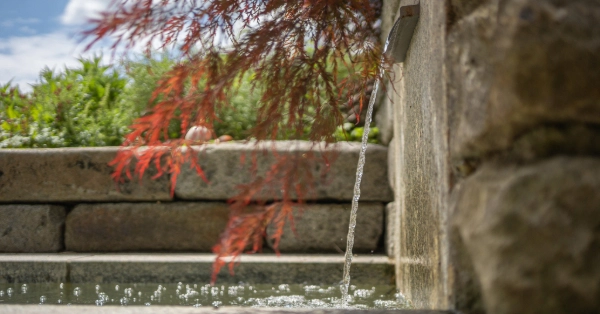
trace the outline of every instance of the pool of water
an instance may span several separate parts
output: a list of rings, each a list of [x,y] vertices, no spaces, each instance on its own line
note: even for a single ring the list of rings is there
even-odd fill
[[[134,305],[139,306],[159,306],[174,305],[199,307],[204,306],[212,307],[231,306],[295,308],[342,308],[340,287],[319,285],[252,285],[248,284],[228,285],[215,285],[215,286],[185,283],[169,284],[100,284],[39,283],[37,284],[0,284],[0,304],[32,304],[122,306]],[[350,287],[348,307],[363,309],[408,309],[408,304],[401,294],[396,292],[395,286],[352,286]]]

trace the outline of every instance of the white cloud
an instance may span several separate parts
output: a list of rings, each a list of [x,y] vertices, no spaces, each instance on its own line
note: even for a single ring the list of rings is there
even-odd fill
[[[58,70],[78,65],[78,57],[89,57],[95,54],[103,53],[105,63],[111,62],[110,39],[106,39],[94,45],[90,51],[84,52],[86,42],[78,43],[79,37],[69,34],[78,34],[87,20],[102,10],[107,9],[112,0],[70,0],[59,20],[64,25],[60,29],[51,33],[26,36],[3,38],[0,42],[0,84],[4,84],[11,80],[14,84],[18,84],[23,91],[31,90],[30,85],[39,80],[39,73],[45,67]],[[36,23],[35,19],[16,19],[4,22],[12,25],[20,25]],[[144,52],[146,40],[139,40],[130,52],[139,53]],[[22,28],[23,32],[32,32],[30,28]],[[123,51],[121,50],[114,55],[119,57]],[[157,38],[152,46],[158,47]]]
[[[112,0],[70,0],[66,7],[64,12],[60,19],[64,25],[80,25],[84,24],[91,18],[98,17],[98,13],[106,9],[110,4]]]
[[[44,67],[48,67],[52,69],[60,70],[67,66],[73,66],[78,63],[77,58],[81,56],[89,56],[99,52],[100,50],[85,52],[83,50],[83,46],[77,44],[76,40],[61,32],[57,32],[43,35],[9,38],[0,42],[0,84],[3,84],[11,80],[15,83],[19,85],[21,89],[28,91],[31,89],[29,85],[37,81],[39,73]],[[110,57],[104,56],[107,60]]]
[[[16,17],[18,18],[3,20],[5,21],[0,22],[0,26],[5,27],[12,27],[16,25],[29,24],[35,24],[40,22],[40,20],[36,18],[24,18]]]

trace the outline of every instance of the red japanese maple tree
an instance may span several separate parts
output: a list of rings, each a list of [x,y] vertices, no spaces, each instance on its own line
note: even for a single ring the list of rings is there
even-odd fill
[[[209,129],[218,118],[218,112],[227,107],[226,96],[235,92],[236,81],[251,72],[256,87],[263,86],[260,107],[257,111],[257,123],[251,134],[257,140],[275,140],[281,132],[287,134],[289,139],[306,139],[330,143],[335,142],[334,131],[344,123],[343,109],[358,103],[361,108],[368,85],[379,74],[381,47],[378,41],[377,24],[380,2],[371,0],[159,0],[117,0],[92,23],[92,27],[84,33],[91,45],[102,39],[114,40],[113,49],[121,48],[130,49],[144,42],[150,50],[154,44],[181,52],[181,60],[160,82],[152,97],[155,104],[146,115],[136,120],[119,153],[112,163],[115,168],[113,176],[117,181],[133,177],[129,166],[135,162],[134,173],[141,177],[152,164],[158,171],[157,177],[168,172],[172,181],[172,193],[182,166],[188,163],[203,177],[197,151],[190,147],[201,143],[183,139],[168,139],[168,127],[172,120],[180,121],[182,131],[194,126],[203,126]],[[213,250],[218,255],[213,270],[213,282],[225,261],[220,257],[237,256],[247,250],[252,253],[260,250],[267,225],[273,224],[276,230],[273,236],[276,249],[286,221],[292,221],[292,207],[309,197],[313,178],[306,169],[317,155],[328,165],[327,154],[292,155],[275,155],[275,163],[263,176],[245,186],[238,195],[230,200],[233,209],[228,225]],[[284,194],[273,197],[275,201],[260,202],[256,196],[275,185],[282,189]],[[259,205],[255,211],[244,210],[250,204]],[[339,75],[342,67],[347,75]],[[307,121],[313,125],[307,129]]]

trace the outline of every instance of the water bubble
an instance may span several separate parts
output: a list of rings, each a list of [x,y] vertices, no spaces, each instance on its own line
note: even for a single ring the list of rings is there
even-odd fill
[[[46,300],[46,297],[42,295],[41,297],[40,295],[40,304],[44,304]]]
[[[64,287],[64,283],[60,283],[59,285],[59,289],[63,289]]]
[[[119,285],[115,285],[115,291],[119,291]]]
[[[8,288],[7,291],[6,290],[8,296],[11,297],[13,293],[14,290],[12,288]]]
[[[96,293],[100,293],[99,292],[101,288],[100,285],[96,285],[95,287]]]
[[[77,288],[74,288],[73,293],[74,296],[79,297],[81,294],[81,289],[79,287],[75,287]]]
[[[98,296],[99,300],[103,302],[104,303],[108,301],[109,299],[108,295],[106,293],[102,292],[98,294]]]
[[[60,299],[58,299],[57,303],[60,304],[62,304],[62,300]]]
[[[290,288],[288,284],[282,284],[278,286],[278,289],[281,291],[289,292],[290,290]]]
[[[4,291],[2,290],[0,290],[0,297],[4,296]]]
[[[27,284],[23,284],[21,287],[21,291],[24,295],[25,293],[26,295],[28,288]]]
[[[128,305],[129,299],[125,297],[122,297],[120,300],[121,305],[125,306]]]
[[[141,299],[142,294],[141,290],[140,292],[139,290],[138,295]]]
[[[145,305],[145,306],[149,306],[152,304],[150,302],[146,302]]]
[[[220,305],[221,307],[222,303],[221,301],[216,301],[212,302],[212,304],[213,308],[218,309]]]

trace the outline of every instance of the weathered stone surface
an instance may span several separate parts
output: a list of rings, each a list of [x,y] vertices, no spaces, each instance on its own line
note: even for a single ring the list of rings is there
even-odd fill
[[[208,184],[192,170],[185,166],[178,178],[175,193],[177,197],[184,199],[220,200],[227,199],[239,193],[239,185],[248,184],[254,178],[250,169],[255,157],[258,176],[263,176],[274,160],[273,151],[282,156],[305,156],[312,150],[316,152],[316,160],[307,165],[306,169],[315,179],[314,187],[317,192],[307,197],[313,199],[352,200],[355,177],[355,171],[359,155],[360,143],[340,143],[324,150],[330,159],[331,167],[325,176],[321,176],[325,164],[319,152],[320,145],[309,142],[295,141],[280,141],[276,142],[267,142],[258,147],[254,144],[232,143],[205,146],[199,153],[199,161],[205,173]],[[367,150],[366,161],[362,183],[361,200],[368,201],[390,201],[392,197],[387,178],[387,148],[379,145],[370,144]],[[257,198],[268,199],[281,196],[281,186],[274,186],[275,191],[259,194]],[[240,162],[245,158],[245,163]]]
[[[29,313],[33,314],[37,313],[50,314],[58,313],[63,314],[79,313],[98,314],[126,314],[134,314],[156,313],[156,307],[129,306],[125,307],[104,307],[80,305],[75,305],[67,307],[60,305],[46,305],[42,307],[34,305],[0,305],[0,312],[9,314],[18,313]],[[219,314],[277,314],[309,313],[318,314],[389,314],[393,313],[398,314],[452,314],[452,311],[420,310],[369,310],[347,309],[325,309],[303,308],[259,308],[237,307],[219,307]],[[160,312],[166,314],[212,313],[216,312],[212,307],[190,308],[178,306],[160,306]]]
[[[27,252],[58,252],[64,247],[63,242],[63,231],[66,213],[64,207],[51,205],[0,205],[0,252],[12,252],[16,253]]]
[[[85,313],[88,314],[144,314],[157,313],[156,306],[134,306],[130,305],[121,307],[88,305],[73,305],[69,306],[59,305],[46,305],[42,306],[34,305],[0,305],[0,312],[8,314],[20,313],[38,314],[73,314]],[[398,314],[452,314],[452,311],[416,310],[370,310],[344,309],[325,309],[303,308],[260,308],[238,307],[218,307],[218,314],[288,314],[301,313],[324,314]],[[160,313],[165,314],[216,313],[215,309],[211,307],[203,307],[199,308],[176,306],[160,306]]]
[[[94,201],[151,200],[169,200],[169,180],[165,177],[155,180],[151,180],[148,175],[143,179],[143,185],[136,182],[130,182],[120,185],[119,190],[111,177],[112,168],[107,165],[116,155],[118,147],[101,147],[97,148],[22,149],[0,149],[0,202],[23,201],[39,202]]]
[[[600,80],[600,58],[600,2],[593,0],[563,1],[543,0],[479,1],[454,0],[452,13],[456,19],[449,27],[447,51],[451,150],[454,159],[459,159],[482,156],[487,153],[507,149],[520,134],[542,125],[558,125],[571,123],[600,124],[600,90],[597,85]]]
[[[351,204],[315,204],[303,207],[302,211],[294,210],[294,224],[296,236],[292,230],[290,224],[286,224],[279,246],[280,252],[328,252],[332,253],[345,251],[350,216]],[[378,249],[378,245],[383,233],[384,219],[384,205],[380,203],[360,203],[357,218],[357,223],[355,231],[356,235],[353,250],[355,252],[372,252]],[[268,229],[268,235],[274,234],[275,228],[271,225]]]
[[[393,258],[395,255],[394,249],[398,246],[398,240],[395,234],[398,229],[396,225],[397,222],[396,219],[395,211],[397,207],[394,202],[386,204],[385,211],[385,229],[384,248],[387,256]]]
[[[481,284],[483,298],[488,314],[505,313],[595,313],[600,311],[600,192],[600,160],[595,158],[575,157],[556,157],[545,161],[523,166],[486,164],[463,182],[458,190],[455,224]]]
[[[399,220],[395,234],[397,238],[398,247],[394,248],[396,265],[397,287],[417,308],[449,308],[447,282],[447,241],[445,237],[444,223],[447,210],[446,200],[449,187],[449,179],[447,146],[446,77],[444,72],[446,29],[446,5],[439,1],[420,1],[420,17],[411,40],[405,62],[394,66],[395,76],[398,81],[391,90],[395,91],[393,96],[394,110],[394,140],[396,146],[389,162],[394,165],[394,202]],[[399,3],[400,6],[415,4],[414,0],[392,0],[383,2]],[[383,14],[393,14],[395,22],[397,12],[383,12]],[[390,29],[381,29],[386,36]]]
[[[67,265],[62,262],[49,262],[45,263],[25,262],[8,262],[0,261],[0,283],[31,283],[60,282],[65,282],[67,278]]]
[[[78,205],[69,214],[66,221],[65,244],[68,251],[84,252],[105,251],[193,251],[210,252],[212,246],[217,243],[220,233],[224,230],[228,217],[229,212],[227,204],[218,202],[196,203],[122,203],[88,204]]]

